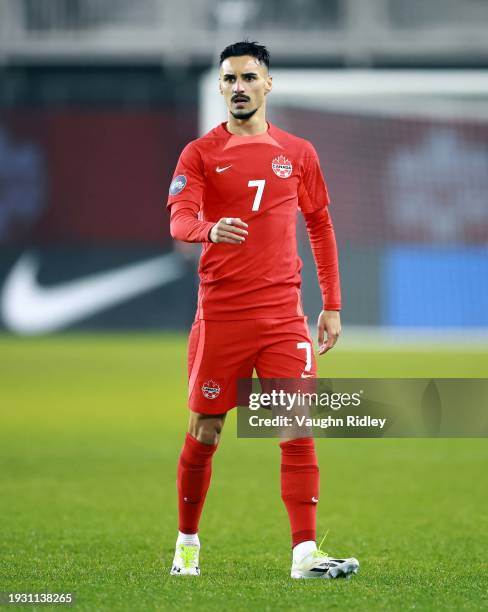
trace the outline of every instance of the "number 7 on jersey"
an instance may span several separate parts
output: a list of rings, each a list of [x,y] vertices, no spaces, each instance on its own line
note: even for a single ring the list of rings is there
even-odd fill
[[[258,211],[262,197],[265,185],[265,178],[260,180],[249,180],[248,187],[257,187],[257,189],[252,207],[252,211]]]

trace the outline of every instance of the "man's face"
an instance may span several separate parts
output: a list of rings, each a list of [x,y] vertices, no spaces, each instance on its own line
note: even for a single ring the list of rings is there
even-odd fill
[[[263,105],[265,96],[272,88],[272,78],[268,73],[266,66],[261,64],[253,56],[238,56],[225,59],[221,66],[219,83],[220,91],[224,97],[228,108],[232,115],[238,119],[248,119]]]

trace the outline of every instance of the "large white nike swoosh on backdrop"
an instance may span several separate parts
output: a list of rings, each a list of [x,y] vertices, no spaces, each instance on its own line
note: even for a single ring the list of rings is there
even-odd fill
[[[155,257],[142,262],[127,265],[113,270],[96,273],[52,287],[41,287],[36,279],[40,264],[39,257],[33,253],[25,253],[20,257],[11,270],[3,286],[1,298],[1,311],[4,324],[8,329],[23,334],[34,334],[55,331],[86,318],[141,294],[180,278],[185,271],[179,254],[172,253]]]

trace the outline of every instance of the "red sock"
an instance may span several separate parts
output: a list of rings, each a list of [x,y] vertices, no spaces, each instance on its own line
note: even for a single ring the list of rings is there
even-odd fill
[[[177,479],[179,510],[179,531],[188,534],[194,534],[198,532],[198,526],[206,495],[211,480],[212,458],[218,444],[213,445],[203,444],[187,432],[178,464]]]
[[[304,541],[316,540],[316,509],[319,493],[319,471],[313,438],[301,438],[280,443],[282,453],[281,462],[281,495],[288,512],[291,528],[293,547]]]

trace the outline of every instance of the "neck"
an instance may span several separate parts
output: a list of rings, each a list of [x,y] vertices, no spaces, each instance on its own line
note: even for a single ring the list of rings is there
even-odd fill
[[[268,128],[264,112],[260,112],[260,108],[252,117],[246,120],[236,119],[229,111],[228,116],[228,120],[226,126],[229,132],[236,135],[247,136],[253,136],[265,133],[267,132]]]

